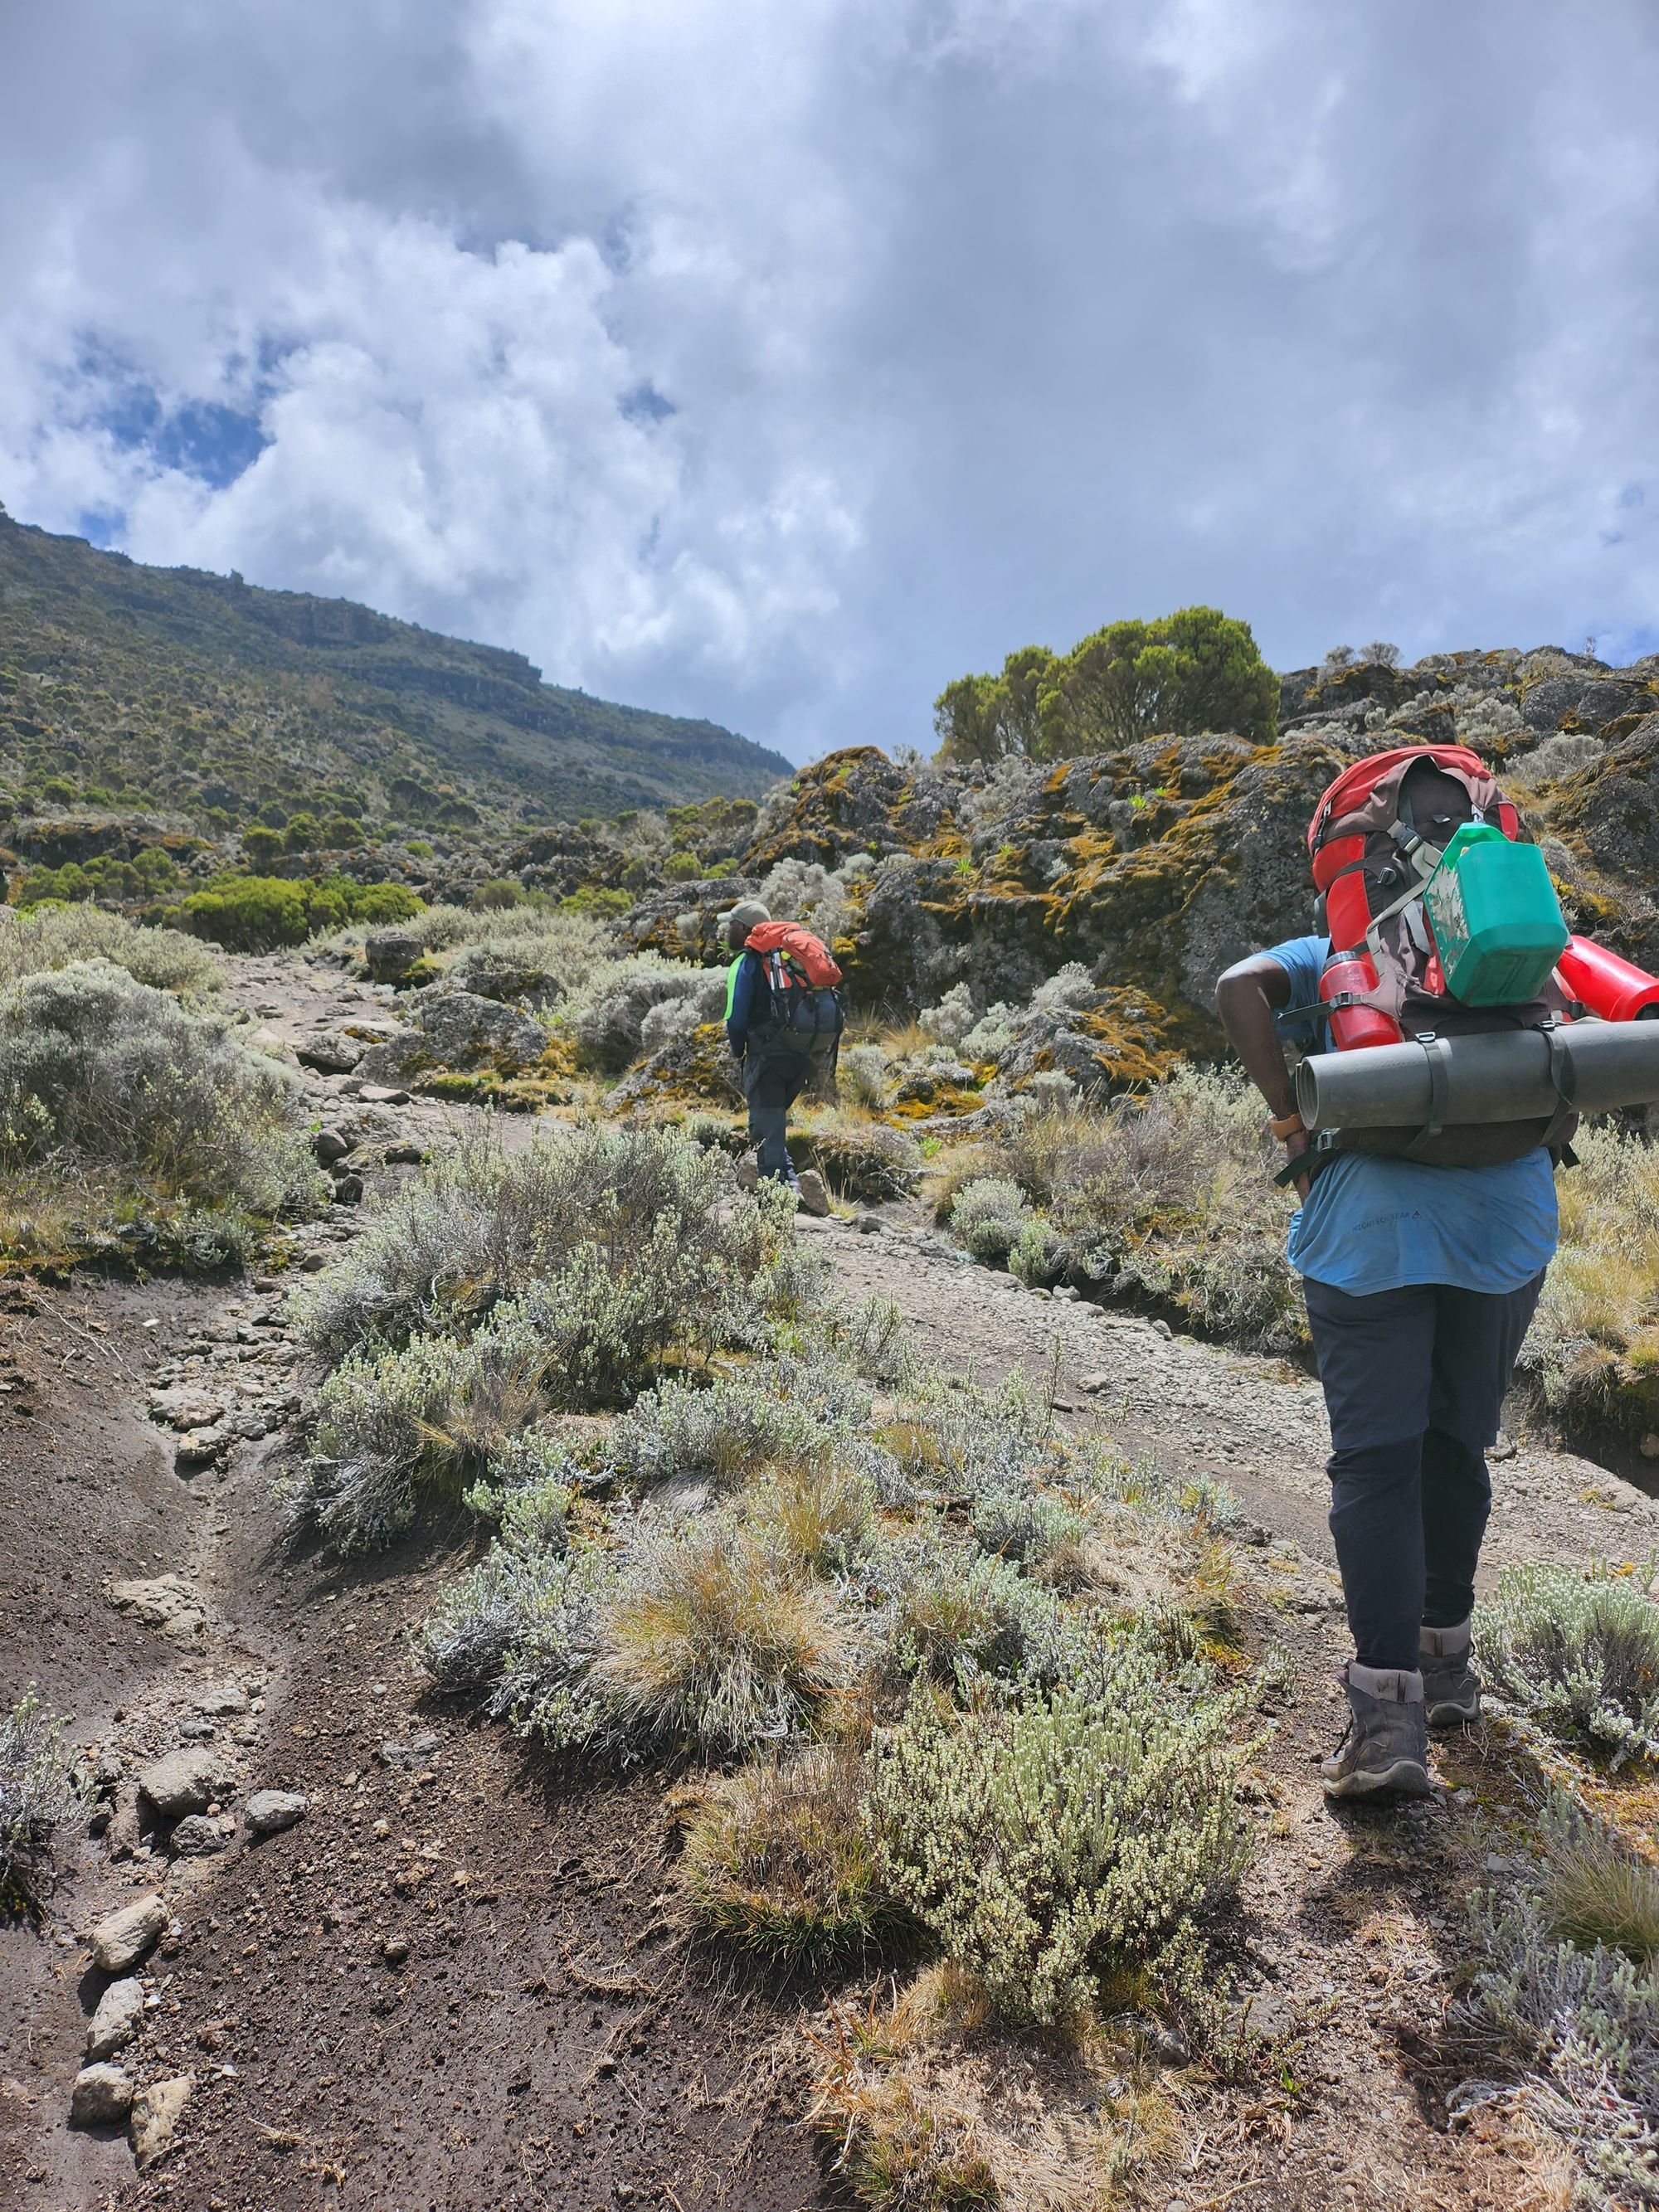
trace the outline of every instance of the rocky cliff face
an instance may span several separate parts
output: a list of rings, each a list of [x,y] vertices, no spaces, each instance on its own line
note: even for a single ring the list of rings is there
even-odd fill
[[[1320,793],[1345,764],[1364,753],[1407,742],[1462,742],[1489,759],[1547,855],[1571,922],[1647,965],[1659,965],[1659,656],[1617,671],[1589,658],[1552,650],[1437,655],[1404,670],[1370,662],[1297,672],[1283,678],[1278,738],[1259,747],[1228,732],[1153,741],[1122,751],[1052,763],[950,766],[858,747],[828,756],[774,793],[736,859],[743,888],[763,890],[793,864],[817,864],[836,879],[836,948],[856,1000],[896,1010],[926,1006],[963,981],[982,1002],[1019,998],[1066,962],[1084,963],[1098,983],[1141,993],[1173,1042],[1203,1052],[1219,1042],[1211,1001],[1216,975],[1243,953],[1312,927],[1312,896],[1303,836]],[[714,913],[738,887],[730,878],[715,885],[687,884],[642,904],[629,920],[633,939],[683,955],[713,957]]]

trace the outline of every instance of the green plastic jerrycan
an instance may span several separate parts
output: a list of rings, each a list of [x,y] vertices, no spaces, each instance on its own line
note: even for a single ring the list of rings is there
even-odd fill
[[[1491,1006],[1526,1003],[1536,998],[1569,942],[1569,933],[1543,855],[1536,846],[1513,842],[1491,823],[1465,823],[1446,846],[1440,866],[1425,886],[1424,897],[1449,994],[1468,1006]]]

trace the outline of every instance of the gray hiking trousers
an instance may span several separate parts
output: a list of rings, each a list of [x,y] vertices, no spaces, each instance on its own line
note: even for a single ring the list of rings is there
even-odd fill
[[[748,1105],[750,1139],[757,1149],[758,1174],[793,1184],[794,1173],[787,1146],[787,1110],[812,1074],[811,1056],[750,1041],[742,1065],[743,1086]]]

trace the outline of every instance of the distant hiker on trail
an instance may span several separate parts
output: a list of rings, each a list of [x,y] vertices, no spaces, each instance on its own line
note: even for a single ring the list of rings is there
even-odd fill
[[[804,1211],[823,1216],[830,1212],[827,1191],[816,1169],[796,1176],[787,1143],[787,1109],[816,1073],[833,1068],[843,1018],[836,988],[842,973],[823,944],[799,924],[774,921],[764,903],[746,898],[720,916],[719,925],[734,957],[728,970],[726,1021],[728,1042],[739,1064],[756,1158],[751,1176],[778,1180],[794,1191]]]
[[[1553,1164],[1571,1133],[1570,1082],[1548,1121],[1440,1127],[1441,1090],[1419,1129],[1359,1129],[1313,1140],[1303,1121],[1281,1039],[1293,1040],[1304,1054],[1415,1040],[1434,1085],[1446,1082],[1443,1042],[1504,1030],[1545,1030],[1555,1062],[1551,1017],[1565,1007],[1547,941],[1522,1004],[1449,994],[1449,942],[1431,888],[1425,927],[1424,890],[1463,853],[1516,839],[1517,819],[1477,756],[1460,747],[1409,747],[1358,763],[1329,788],[1309,831],[1322,928],[1240,961],[1219,978],[1215,1003],[1229,1037],[1267,1104],[1302,1203],[1291,1224],[1287,1256],[1300,1273],[1332,1436],[1330,1517],[1356,1655],[1342,1674],[1351,1714],[1346,1735],[1322,1771],[1331,1797],[1429,1793],[1427,1730],[1478,1720],[1481,1685],[1471,1662],[1474,1579],[1492,1498],[1486,1454],[1559,1237]],[[1527,866],[1547,886],[1541,860],[1526,847]]]

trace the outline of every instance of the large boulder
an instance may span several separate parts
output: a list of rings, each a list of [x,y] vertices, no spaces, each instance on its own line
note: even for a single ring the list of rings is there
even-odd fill
[[[137,1777],[141,1794],[161,1820],[170,1821],[203,1812],[228,1790],[233,1777],[223,1754],[210,1746],[187,1746],[174,1751],[148,1765]]]
[[[106,1917],[92,1929],[89,1940],[94,1965],[106,1974],[125,1975],[148,1954],[167,1925],[167,1910],[161,1896],[149,1893]]]
[[[538,1063],[548,1048],[548,1033],[542,1024],[518,1008],[466,990],[447,990],[428,994],[418,1006],[416,1028],[369,1049],[358,1064],[357,1073],[365,1083],[379,1085],[404,1084],[436,1067],[514,1075]]]

